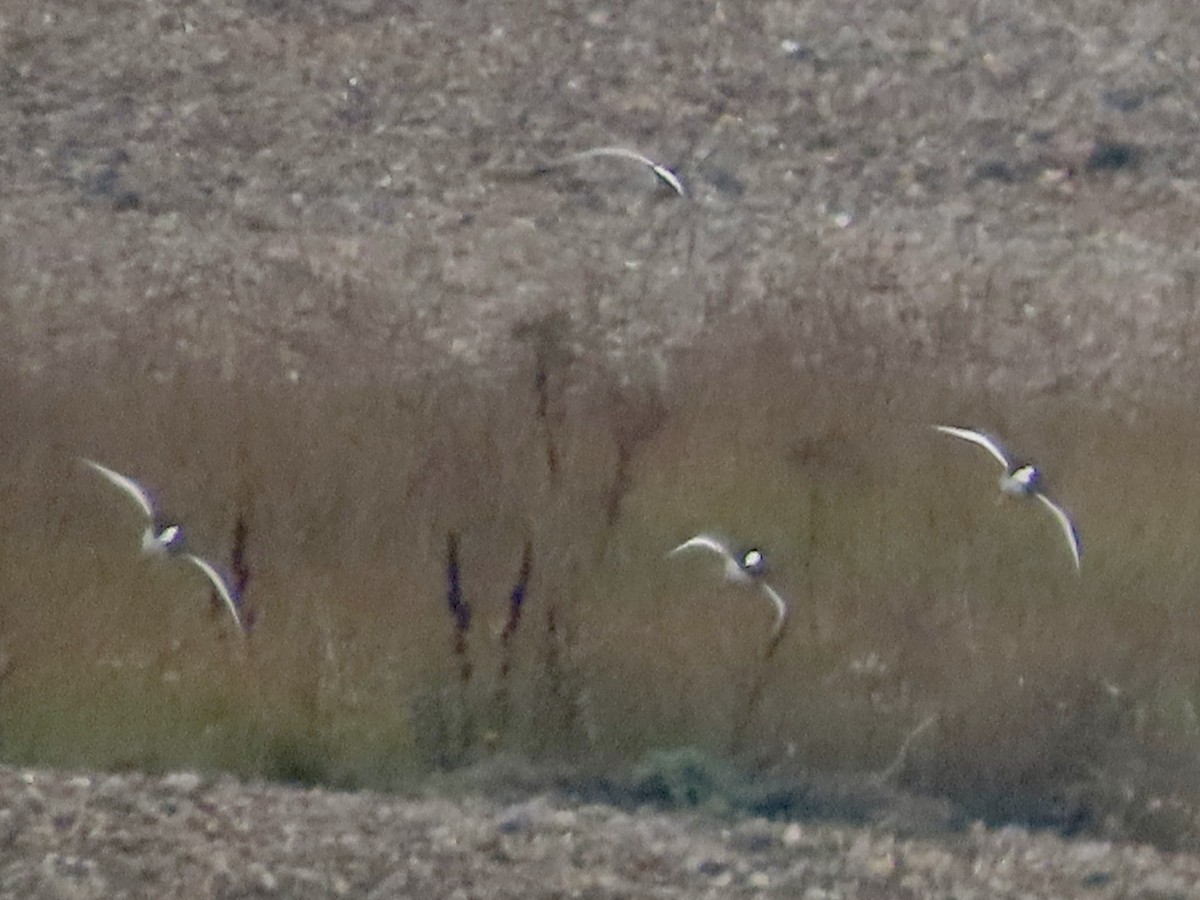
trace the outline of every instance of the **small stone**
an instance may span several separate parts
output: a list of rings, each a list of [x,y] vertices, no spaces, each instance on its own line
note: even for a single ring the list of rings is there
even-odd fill
[[[715,877],[727,871],[728,867],[726,863],[712,858],[707,858],[702,860],[697,864],[696,868],[699,873],[711,877]]]
[[[503,811],[496,821],[496,827],[501,833],[508,834],[524,833],[533,829],[533,820],[527,808],[523,806],[515,806]]]
[[[745,852],[754,853],[762,853],[775,846],[776,840],[775,830],[767,823],[760,820],[754,820],[740,826],[727,834],[726,839],[731,846]]]
[[[1140,162],[1142,154],[1139,148],[1135,145],[1121,142],[1102,140],[1096,142],[1089,152],[1086,162],[1087,169],[1091,171],[1114,170],[1118,169],[1135,168]]]
[[[191,772],[177,772],[165,775],[162,779],[161,784],[166,790],[186,794],[190,794],[198,790],[203,785],[203,778],[199,774]]]
[[[1084,876],[1079,880],[1082,887],[1088,890],[1095,890],[1106,887],[1113,881],[1114,877],[1111,872],[1099,871],[1093,871]]]
[[[866,867],[869,874],[877,878],[886,878],[891,876],[895,872],[897,865],[895,857],[892,853],[883,853],[868,860]]]
[[[279,886],[278,878],[264,865],[255,863],[249,867],[260,888],[269,893],[273,893],[277,891]]]

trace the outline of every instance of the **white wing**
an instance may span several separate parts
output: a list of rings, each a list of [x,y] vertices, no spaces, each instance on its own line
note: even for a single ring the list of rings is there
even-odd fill
[[[136,482],[132,479],[89,459],[81,458],[82,461],[132,498],[152,522],[155,518],[155,514],[151,499],[145,490]]]
[[[772,653],[783,635],[789,616],[789,609],[788,605],[781,595],[765,582],[760,582],[760,586],[776,608],[776,621],[772,631],[767,652],[768,656]]]
[[[1080,570],[1082,550],[1078,532],[1073,522],[1064,510],[1043,494],[1038,492],[1034,494],[1053,515],[1059,523],[1067,539],[1077,570]]]
[[[667,556],[672,556],[683,551],[691,549],[707,549],[720,555],[728,561],[733,559],[732,553],[722,541],[710,535],[700,534],[691,538],[668,552]]]
[[[635,161],[649,168],[655,175],[678,195],[686,198],[687,192],[680,178],[670,169],[635,151],[620,147],[600,147],[578,152],[566,158],[571,161],[602,157],[619,158]]]
[[[985,449],[1007,470],[1011,468],[1012,464],[1005,449],[996,441],[988,435],[972,430],[948,426],[937,425],[933,427],[938,431],[977,444]]]
[[[192,554],[184,554],[184,558],[193,563],[203,572],[228,608],[239,630],[244,631],[238,608],[224,580],[211,564],[201,558]]]

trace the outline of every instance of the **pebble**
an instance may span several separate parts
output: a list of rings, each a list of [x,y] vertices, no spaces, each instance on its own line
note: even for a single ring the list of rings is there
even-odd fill
[[[533,829],[533,818],[525,805],[518,805],[505,810],[497,817],[496,828],[503,834],[513,834],[529,832]]]
[[[201,775],[191,772],[177,772],[165,775],[162,779],[162,787],[168,790],[184,794],[190,794],[196,792],[203,784],[203,779]]]
[[[804,842],[805,838],[803,830],[798,823],[790,823],[784,830],[781,840],[784,846],[790,849],[793,849],[799,846]]]

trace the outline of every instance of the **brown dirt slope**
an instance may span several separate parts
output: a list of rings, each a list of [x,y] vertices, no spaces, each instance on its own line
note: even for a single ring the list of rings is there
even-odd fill
[[[573,349],[638,374],[653,374],[701,334],[771,333],[788,340],[796,367],[869,366],[883,373],[914,365],[945,383],[1124,400],[1193,391],[1199,331],[1193,322],[1200,257],[1192,229],[1200,199],[1195,5],[1180,2],[1012,3],[999,13],[988,2],[691,4],[351,2],[13,2],[0,11],[4,74],[0,103],[0,352],[23,372],[79,362],[164,376],[197,365],[228,376],[379,378],[464,367],[485,373],[512,360],[512,330],[549,314],[567,321]],[[526,181],[495,177],[509,168],[608,143],[633,146],[677,168],[695,196],[683,204],[633,165],[601,160]]]

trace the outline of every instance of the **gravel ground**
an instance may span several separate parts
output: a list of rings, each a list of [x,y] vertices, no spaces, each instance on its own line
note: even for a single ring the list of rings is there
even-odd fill
[[[1159,898],[1200,896],[1200,858],[1144,847],[1055,837],[1014,828],[990,830],[980,825],[944,836],[900,837],[891,829],[749,819],[731,823],[697,814],[668,814],[534,796],[513,806],[482,799],[418,799],[251,784],[184,773],[163,776],[59,774],[35,770],[2,769],[0,778],[0,896],[18,898],[218,898],[246,897],[475,898],[695,898],[752,897]]]
[[[379,380],[454,369],[484,375],[521,361],[512,336],[549,317],[562,324],[567,347],[635,378],[661,374],[674,357],[706,336],[754,342],[767,332],[787,343],[780,363],[826,371],[836,362],[881,373],[916,366],[946,385],[1125,402],[1198,393],[1200,248],[1191,228],[1200,209],[1200,56],[1190,36],[1200,31],[1200,8],[1181,2],[1011,3],[1001,12],[985,1],[717,4],[537,2],[470,3],[250,0],[83,2],[12,0],[0,12],[4,75],[0,98],[0,352],[21,373],[80,363],[94,371],[140,371],[161,378],[194,369],[229,376]],[[635,166],[604,160],[524,181],[495,177],[576,149],[628,144],[677,168],[694,195],[684,203]]]

